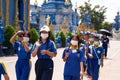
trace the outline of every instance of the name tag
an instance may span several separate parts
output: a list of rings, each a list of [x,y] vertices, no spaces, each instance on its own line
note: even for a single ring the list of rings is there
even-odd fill
[[[98,50],[97,53],[100,54],[102,52]]]
[[[20,47],[18,47],[18,51],[20,51]]]

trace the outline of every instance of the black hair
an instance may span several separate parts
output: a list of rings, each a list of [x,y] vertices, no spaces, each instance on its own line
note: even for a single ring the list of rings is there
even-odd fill
[[[26,31],[25,30],[24,35],[25,35],[26,33],[29,38],[31,37],[30,32]]]
[[[20,32],[19,34],[18,32],[18,37],[23,37],[24,36],[24,32]]]
[[[79,36],[77,35],[72,35],[70,41],[71,41],[73,37],[77,37],[77,40],[79,40]]]
[[[78,47],[79,45],[79,36],[77,35],[72,35],[70,39],[70,42],[74,36],[75,37],[76,37],[78,41]],[[70,44],[71,46],[71,43]],[[70,47],[70,46],[69,45],[69,47]]]
[[[76,37],[78,41],[78,47],[77,52],[78,54],[82,52],[79,50],[79,44],[80,46],[79,39],[79,35],[72,35],[70,41],[71,41],[73,37]],[[70,49],[70,45],[67,50],[68,53]],[[71,43],[70,44],[71,46]]]
[[[84,35],[80,34],[78,35],[79,39],[79,44],[83,42],[83,37],[82,36]]]
[[[94,39],[99,40],[99,37],[97,36],[95,36]]]

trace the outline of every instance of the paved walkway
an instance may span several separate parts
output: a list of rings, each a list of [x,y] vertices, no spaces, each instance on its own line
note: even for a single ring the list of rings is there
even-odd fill
[[[103,68],[101,68],[100,75],[100,79],[98,80],[120,80],[120,41],[111,41],[110,47],[109,50],[108,54],[109,52],[108,59],[105,60],[105,64]]]
[[[99,80],[120,80],[120,61],[119,63],[120,59],[120,41],[111,41],[110,44],[111,45],[109,49],[108,55],[108,59],[105,59],[105,63],[103,68],[101,68],[100,72],[100,76]],[[64,62],[62,60],[62,53],[64,49],[63,48],[59,48],[61,49],[58,49],[58,53],[56,57],[52,59],[55,61],[54,62],[54,67],[55,65],[54,71],[53,80],[63,80],[63,76]],[[15,73],[15,68],[14,70],[16,59],[17,61],[17,57],[15,56],[11,56],[13,57],[0,57],[0,61],[4,61],[5,64],[7,68],[9,76],[10,76],[10,80],[16,80]],[[37,58],[33,58],[31,59],[32,63],[32,68],[30,76],[30,80],[35,80],[34,65],[35,62]],[[86,78],[83,79],[86,80]]]

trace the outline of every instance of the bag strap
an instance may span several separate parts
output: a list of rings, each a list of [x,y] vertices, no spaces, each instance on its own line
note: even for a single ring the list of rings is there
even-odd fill
[[[99,58],[96,51],[94,47],[92,45],[92,48],[94,51],[97,58],[99,59]]]
[[[93,53],[92,49],[93,47],[91,44],[89,47],[91,55]]]

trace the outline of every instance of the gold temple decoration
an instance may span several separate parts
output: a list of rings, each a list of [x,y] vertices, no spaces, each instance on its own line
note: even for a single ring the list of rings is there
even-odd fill
[[[77,8],[77,3],[76,3],[74,8],[77,9],[78,7]]]
[[[28,0],[28,29],[30,32],[30,0]]]
[[[90,32],[98,33],[97,32],[94,28],[95,27],[91,28],[90,27]]]
[[[53,30],[54,28],[53,24],[50,24],[49,28],[51,29],[49,30]]]
[[[48,14],[48,17],[46,19],[46,25],[49,26],[50,24],[50,16]]]
[[[9,0],[6,0],[6,25],[9,25]]]
[[[88,32],[86,31],[88,31],[96,33],[97,32],[92,25],[92,28],[89,28],[84,25],[84,23],[81,23],[77,28],[77,30],[76,30],[78,34],[82,31]]]
[[[82,31],[85,31],[85,28],[84,23],[81,23],[77,28],[77,30],[76,30],[78,34]]]
[[[0,0],[0,16],[3,18],[0,20],[4,21],[4,16],[2,16],[3,12],[2,14],[2,0]]]
[[[54,26],[52,25],[50,20],[50,16],[48,14],[48,17],[46,19],[46,25],[49,26],[50,30],[53,30]]]
[[[67,32],[69,28],[69,25],[66,19],[66,17],[64,17],[64,20],[60,26],[60,30],[66,35]]]
[[[34,5],[36,5],[37,7],[38,3],[37,0],[35,0]]]
[[[2,0],[0,0],[0,16],[2,16]]]
[[[63,3],[66,5],[70,5],[70,0],[67,0]]]
[[[44,0],[44,3],[46,3],[46,0]]]
[[[24,23],[23,26],[25,32],[26,30],[26,0],[24,0]]]
[[[19,19],[18,18],[18,0],[16,0],[16,13],[15,17],[14,24],[16,31],[20,30],[20,26],[18,26]]]

